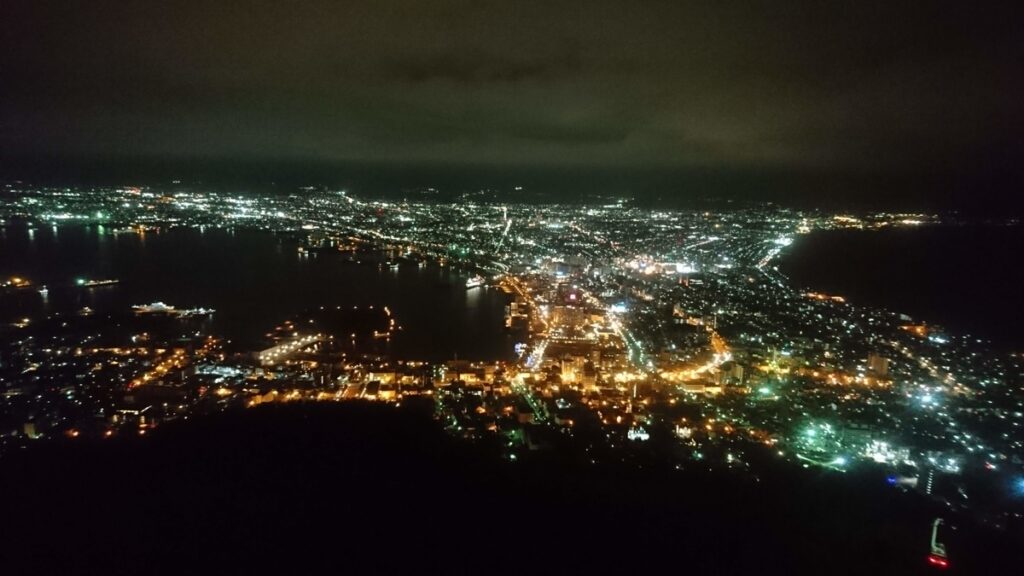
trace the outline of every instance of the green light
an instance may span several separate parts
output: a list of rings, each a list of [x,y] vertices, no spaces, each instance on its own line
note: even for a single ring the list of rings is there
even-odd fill
[[[771,389],[767,387],[762,387],[757,391],[762,395],[767,395],[771,394]]]
[[[79,279],[76,279],[76,284],[80,286],[81,286],[85,284],[85,279],[81,278],[77,278]]]

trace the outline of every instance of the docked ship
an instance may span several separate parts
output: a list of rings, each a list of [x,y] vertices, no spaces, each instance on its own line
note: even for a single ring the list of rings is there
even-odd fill
[[[478,287],[483,286],[485,282],[484,278],[478,275],[472,277],[466,281],[466,288],[470,289]]]
[[[95,287],[111,285],[119,283],[119,279],[104,279],[96,280],[80,278],[76,280],[76,285],[83,287]]]

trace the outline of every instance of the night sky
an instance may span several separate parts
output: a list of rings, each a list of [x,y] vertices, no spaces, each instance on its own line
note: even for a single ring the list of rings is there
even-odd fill
[[[986,2],[899,0],[654,2],[462,1],[282,2],[5,0],[0,13],[0,145],[5,177],[71,174],[93,165],[109,178],[139,176],[142,165],[181,172],[222,164],[261,166],[311,167],[308,177],[352,178],[381,185],[432,185],[432,179],[466,184],[515,184],[602,193],[649,192],[658,195],[721,194],[745,197],[899,198],[928,203],[1014,203],[1024,180],[1024,19],[1017,9]]]

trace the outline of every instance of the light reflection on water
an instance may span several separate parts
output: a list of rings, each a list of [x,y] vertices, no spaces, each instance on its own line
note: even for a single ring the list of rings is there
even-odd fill
[[[397,270],[379,264],[385,259],[378,255],[361,256],[358,264],[331,250],[300,256],[295,240],[285,236],[244,230],[188,229],[124,233],[100,226],[61,226],[56,234],[48,227],[34,231],[23,225],[9,224],[0,235],[0,276],[25,275],[36,284],[32,289],[0,294],[0,322],[28,316],[41,318],[53,313],[72,314],[87,306],[100,315],[130,314],[131,306],[159,301],[180,307],[209,307],[218,310],[210,322],[210,329],[244,346],[259,346],[262,335],[278,323],[309,308],[340,305],[389,305],[404,329],[389,342],[392,350],[401,357],[438,360],[454,357],[485,360],[511,357],[515,336],[504,330],[504,309],[509,297],[494,288],[465,290],[468,274],[430,264],[422,267],[413,262],[401,263]],[[119,278],[118,285],[87,288],[73,286],[76,277],[98,279]],[[37,289],[45,283],[50,293],[44,298]]]

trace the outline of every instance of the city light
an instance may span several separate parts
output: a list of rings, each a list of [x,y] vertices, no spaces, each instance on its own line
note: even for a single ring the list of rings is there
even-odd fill
[[[109,233],[140,252],[167,242],[168,221],[202,245],[220,239],[217,226],[250,227],[286,248],[265,259],[282,258],[299,269],[327,265],[388,283],[388,301],[351,302],[318,285],[308,293],[328,294],[329,301],[306,301],[307,279],[290,275],[285,283],[296,291],[295,314],[273,319],[220,296],[216,312],[193,293],[166,291],[124,303],[122,293],[135,295],[136,272],[125,271],[123,279],[103,278],[83,262],[62,280],[46,280],[56,302],[63,288],[83,287],[81,309],[55,320],[29,308],[10,323],[20,332],[4,350],[11,362],[5,393],[48,417],[22,422],[13,435],[0,436],[0,454],[20,442],[64,438],[140,436],[169,422],[217,412],[287,403],[376,402],[404,408],[427,399],[441,428],[460,439],[501,446],[507,461],[530,460],[559,444],[578,447],[593,465],[629,462],[633,451],[653,448],[673,468],[728,469],[757,478],[765,466],[757,451],[809,474],[879,469],[890,487],[974,506],[974,487],[960,480],[982,471],[1024,497],[1022,469],[1011,457],[1024,448],[1015,430],[1024,424],[1024,410],[1004,386],[1018,365],[1018,358],[994,355],[974,340],[833,294],[797,288],[774,267],[796,234],[853,227],[892,228],[906,215],[867,215],[848,220],[763,207],[745,212],[669,212],[622,206],[609,209],[591,207],[372,201],[353,195],[240,196],[209,192],[162,194],[147,189],[100,189],[58,206],[47,193],[26,193],[16,209],[41,219],[66,213],[82,221],[102,212]],[[273,328],[235,345],[222,335],[224,318],[247,317]],[[42,302],[38,279],[20,271],[1,288]],[[53,409],[90,415],[104,427],[95,432],[56,418]],[[437,305],[405,296],[418,291],[451,295]],[[380,310],[379,324],[364,326],[355,318],[368,310]],[[333,326],[324,316],[331,307],[354,316]],[[55,393],[31,395],[37,381],[48,382]],[[500,351],[485,359],[464,352],[489,348]],[[122,338],[116,324],[131,321]]]

